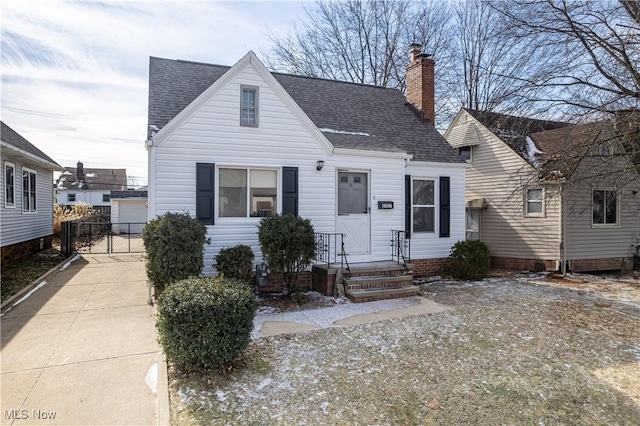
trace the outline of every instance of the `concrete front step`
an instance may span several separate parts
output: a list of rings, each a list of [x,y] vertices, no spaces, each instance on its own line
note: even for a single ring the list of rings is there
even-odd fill
[[[413,285],[413,279],[412,275],[379,275],[377,276],[359,276],[350,278],[345,280],[345,288],[348,290],[355,290],[380,288],[389,287],[405,287]]]
[[[407,269],[403,265],[399,265],[395,262],[372,262],[368,263],[351,265],[350,270],[351,277],[370,276],[393,275],[401,275],[406,274]],[[411,270],[411,265],[407,265],[410,272]]]
[[[400,298],[418,295],[420,291],[419,287],[412,285],[411,286],[399,287],[383,287],[368,289],[346,289],[346,295],[348,299],[355,303],[387,299]]]

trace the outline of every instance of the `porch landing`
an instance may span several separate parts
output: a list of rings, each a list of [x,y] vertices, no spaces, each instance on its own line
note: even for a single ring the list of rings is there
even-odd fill
[[[345,296],[354,303],[414,296],[419,294],[419,288],[413,284],[413,276],[411,264],[399,264],[395,261],[387,260],[383,261],[366,262],[340,266],[316,265],[312,268],[312,288],[325,295],[334,296]]]

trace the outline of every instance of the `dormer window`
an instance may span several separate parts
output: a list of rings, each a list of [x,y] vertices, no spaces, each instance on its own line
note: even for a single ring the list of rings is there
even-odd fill
[[[258,87],[241,86],[240,126],[257,127],[258,125]]]

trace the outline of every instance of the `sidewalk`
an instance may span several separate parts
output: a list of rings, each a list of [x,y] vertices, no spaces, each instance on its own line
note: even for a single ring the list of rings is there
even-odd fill
[[[61,270],[47,277],[43,286],[2,316],[1,391],[0,424],[23,425],[35,424],[94,425],[145,425],[168,424],[166,370],[162,361],[163,357],[157,342],[152,307],[147,304],[146,276],[140,256],[126,255],[117,256],[85,255]]]

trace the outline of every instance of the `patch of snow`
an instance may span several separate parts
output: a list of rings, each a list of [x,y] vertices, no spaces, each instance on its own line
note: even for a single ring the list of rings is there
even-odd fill
[[[8,312],[13,308],[27,299],[34,293],[38,290],[43,287],[47,284],[47,281],[43,281],[26,294],[17,301],[9,308],[4,312],[5,313],[0,314],[0,317],[7,313]]]
[[[155,125],[150,125],[149,127],[151,131],[150,132],[151,137],[153,137],[159,130],[159,128]]]
[[[80,254],[76,254],[75,256],[61,267],[59,271],[63,271],[68,268],[71,264],[73,262],[80,258],[81,256]]]
[[[325,415],[329,412],[328,411],[329,402],[324,401],[320,406],[322,410]]]
[[[226,400],[226,393],[220,390],[216,391],[216,396],[218,400],[222,402]]]
[[[66,170],[63,173],[62,171],[62,175],[72,175],[72,173],[70,171]],[[61,178],[64,179],[64,177]]]
[[[153,394],[157,393],[158,373],[158,367],[157,363],[154,363],[149,369],[145,377],[145,382],[150,389]]]
[[[84,176],[91,178],[95,177],[98,175],[95,173],[89,172],[91,173],[86,173],[86,175]]]
[[[370,134],[362,132],[358,132],[344,131],[335,129],[325,128],[319,128],[320,131],[324,133],[344,134],[353,135],[367,136],[371,136]]]
[[[530,163],[536,166],[538,165],[538,161],[536,157],[535,156],[539,154],[540,154],[544,153],[538,149],[535,144],[530,137],[526,137],[527,150],[525,154]]]

